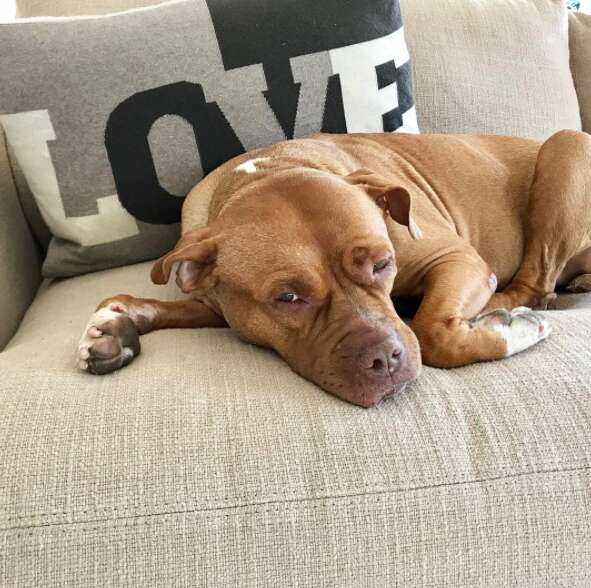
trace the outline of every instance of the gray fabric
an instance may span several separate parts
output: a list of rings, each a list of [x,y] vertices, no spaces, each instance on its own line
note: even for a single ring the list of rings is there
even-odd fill
[[[181,199],[204,174],[238,153],[285,139],[292,132],[288,118],[276,115],[269,104],[301,84],[295,110],[290,107],[296,137],[319,130],[389,130],[392,124],[399,130],[416,131],[416,118],[407,74],[408,56],[402,33],[398,0],[356,1],[309,26],[305,19],[316,3],[310,0],[293,25],[290,42],[272,43],[284,33],[268,18],[263,25],[242,9],[254,34],[234,34],[232,15],[245,3],[210,3],[223,13],[214,19],[204,0],[189,0],[108,16],[79,19],[55,19],[0,25],[0,121],[53,237],[43,267],[44,276],[61,277],[157,257],[172,248],[177,238]],[[352,10],[364,11],[365,18],[349,23],[345,33],[329,24]],[[387,63],[394,65],[378,80],[375,67]],[[291,52],[278,64],[272,61],[279,50]],[[338,72],[341,91],[330,80]],[[285,2],[283,12],[293,10],[291,2]],[[249,53],[245,63],[240,62],[243,52]],[[293,73],[293,83],[284,81]]]
[[[106,14],[154,5],[161,3],[157,0],[16,0],[17,16],[23,18],[45,16],[72,16]]]
[[[406,38],[411,56],[417,113],[422,133],[479,133],[523,136],[543,139],[564,128],[581,129],[578,103],[569,66],[568,32],[566,3],[560,0],[401,0]]]
[[[570,60],[573,77],[578,97],[582,122],[582,127],[585,132],[591,132],[591,15],[572,12],[569,17]]]
[[[45,255],[51,239],[51,233],[40,213],[31,190],[14,155],[11,151],[8,144],[8,157],[11,168],[13,172],[14,182],[19,196],[19,200],[26,219],[33,234]]]
[[[341,402],[295,375],[271,352],[242,343],[228,330],[177,330],[152,333],[142,338],[143,352],[130,366],[110,376],[94,377],[74,370],[75,346],[90,312],[101,299],[118,291],[170,300],[179,297],[175,286],[157,287],[149,284],[149,263],[46,284],[0,360],[0,576],[8,586],[62,585],[331,586],[586,586],[591,573],[591,295],[570,296],[560,299],[561,310],[547,313],[555,331],[547,342],[507,360],[447,371],[430,369],[404,394],[369,411]]]
[[[25,311],[32,300],[41,280],[40,275],[40,255],[21,210],[7,155],[5,138],[0,128],[0,351],[4,347],[14,333]]]

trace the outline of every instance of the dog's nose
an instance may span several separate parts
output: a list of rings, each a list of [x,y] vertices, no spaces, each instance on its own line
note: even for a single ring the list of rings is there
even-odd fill
[[[388,338],[367,351],[367,358],[366,363],[372,362],[368,368],[377,375],[384,376],[394,374],[396,370],[400,367],[400,363],[404,352],[404,348],[400,342],[393,338]]]
[[[395,332],[385,334],[378,332],[366,331],[349,336],[345,345],[345,351],[346,357],[353,359],[357,369],[373,377],[384,378],[393,375],[399,368],[404,357],[405,350],[403,342]]]

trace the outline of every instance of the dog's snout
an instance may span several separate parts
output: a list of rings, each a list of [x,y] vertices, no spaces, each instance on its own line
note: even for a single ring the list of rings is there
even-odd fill
[[[385,376],[394,374],[399,367],[404,354],[404,348],[401,342],[397,338],[389,337],[368,350],[367,349],[368,361],[371,361],[370,369],[377,375]]]
[[[352,368],[359,370],[370,377],[389,377],[398,370],[404,357],[405,350],[403,342],[396,332],[362,331],[349,336],[343,346],[343,357],[349,361]]]
[[[381,402],[384,398],[397,395],[403,391],[408,383],[415,380],[420,370],[420,353],[416,339],[406,325],[396,317],[392,320],[382,319],[367,320],[363,318],[351,318],[346,324],[348,328],[347,332],[341,335],[337,333],[338,341],[327,358],[331,378],[329,391],[354,404],[364,407],[374,406]],[[321,380],[326,386],[325,372],[328,368],[324,368],[324,373],[320,370]]]

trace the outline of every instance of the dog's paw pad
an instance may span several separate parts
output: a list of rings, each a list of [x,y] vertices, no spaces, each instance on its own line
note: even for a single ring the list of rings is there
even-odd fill
[[[105,374],[117,370],[131,362],[140,351],[139,333],[134,323],[126,313],[120,312],[120,308],[114,309],[110,306],[100,309],[92,315],[79,342],[77,364],[80,369],[95,374]]]
[[[551,325],[543,316],[526,307],[519,307],[510,311],[503,309],[496,310],[481,316],[472,321],[472,325],[484,326],[493,329],[503,337],[507,346],[506,357],[511,356],[531,347],[549,336],[552,331]]]

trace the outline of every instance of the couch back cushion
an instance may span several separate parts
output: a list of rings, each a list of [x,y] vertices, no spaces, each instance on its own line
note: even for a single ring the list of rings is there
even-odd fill
[[[582,122],[582,127],[585,132],[591,133],[591,15],[582,13],[576,13],[572,12],[569,16],[569,27],[571,68],[580,106],[580,111]]]
[[[417,131],[408,60],[398,0],[354,0],[343,4],[338,0],[257,0],[256,4],[239,0],[184,0],[109,16],[75,19],[26,20],[0,28],[0,123],[53,236],[43,269],[46,276],[66,276],[157,257],[171,248],[176,240],[183,197],[205,174],[232,157],[248,150],[314,132]]]
[[[561,0],[401,0],[401,4],[415,81],[415,97],[421,132],[452,133],[489,133],[544,138],[563,128],[581,129],[578,103],[569,66],[569,50],[566,4]]]
[[[66,16],[97,15],[125,11],[137,8],[151,6],[162,3],[162,0],[16,0],[17,17],[23,18],[45,16],[51,16],[55,17]]]
[[[479,0],[400,0],[405,24],[405,35],[411,54],[417,113],[423,132],[468,132],[519,135],[543,138],[561,128],[580,128],[577,103],[567,66],[568,58],[565,3],[561,0],[496,0],[490,3]],[[570,13],[571,62],[585,131],[591,131],[591,67],[586,67],[591,55],[591,16],[579,13]],[[101,13],[127,10],[138,5],[157,4],[160,0],[97,0],[82,2],[78,0],[17,0],[22,15],[37,16],[45,14],[64,15]]]

